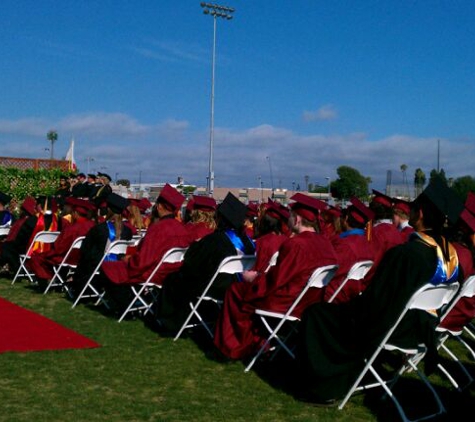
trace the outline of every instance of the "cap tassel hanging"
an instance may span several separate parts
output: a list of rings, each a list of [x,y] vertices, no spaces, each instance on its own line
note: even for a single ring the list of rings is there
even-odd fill
[[[371,220],[367,222],[365,228],[367,239],[369,241],[371,241],[372,237],[372,230],[373,226],[372,224],[372,220]]]

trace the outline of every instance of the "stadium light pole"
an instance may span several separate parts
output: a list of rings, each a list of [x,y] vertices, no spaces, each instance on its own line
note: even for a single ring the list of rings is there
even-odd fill
[[[228,20],[232,19],[235,8],[215,4],[201,2],[200,6],[203,8],[203,13],[213,17],[213,36],[212,59],[212,68],[211,91],[211,105],[210,128],[209,157],[209,173],[207,183],[208,196],[212,196],[214,191],[214,172],[213,161],[214,139],[214,110],[215,88],[215,73],[216,51],[216,38],[217,18],[222,18]]]

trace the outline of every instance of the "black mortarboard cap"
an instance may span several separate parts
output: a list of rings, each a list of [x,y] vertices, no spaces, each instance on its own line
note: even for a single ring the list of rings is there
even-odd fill
[[[222,216],[233,228],[237,229],[241,228],[244,222],[246,216],[247,208],[245,204],[244,204],[230,192],[229,192],[223,201],[219,206],[217,210],[218,214]]]
[[[111,210],[113,212],[117,214],[121,214],[127,207],[129,203],[129,201],[125,198],[121,196],[114,193],[110,193],[106,198],[107,205]]]
[[[104,177],[108,178],[110,182],[112,180],[111,176],[105,173],[98,172],[98,177],[102,177],[100,178]]]
[[[431,201],[436,207],[451,223],[455,223],[459,217],[464,207],[462,200],[457,195],[441,178],[434,178],[429,184],[425,190],[421,194]]]

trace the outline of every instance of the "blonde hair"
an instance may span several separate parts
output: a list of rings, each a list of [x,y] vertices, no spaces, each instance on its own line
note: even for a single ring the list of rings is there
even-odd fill
[[[194,210],[193,211],[192,209],[190,221],[194,223],[198,223],[202,222],[203,223],[210,229],[214,230],[217,226],[215,218],[215,214],[214,211],[210,212],[211,211],[205,211],[197,209]]]
[[[136,228],[140,230],[144,228],[144,225],[142,216],[140,212],[140,209],[135,205],[131,204],[128,206],[129,214],[130,212],[129,219],[130,223]]]

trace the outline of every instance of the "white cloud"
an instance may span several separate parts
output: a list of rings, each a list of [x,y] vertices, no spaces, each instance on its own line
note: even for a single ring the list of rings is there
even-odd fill
[[[407,175],[410,181],[416,168],[420,167],[427,175],[437,164],[437,137],[418,137],[402,134],[395,134],[379,139],[371,139],[364,133],[356,133],[329,135],[316,134],[303,136],[286,128],[264,124],[240,130],[220,127],[215,130],[214,155],[214,168],[217,186],[257,186],[257,179],[260,175],[266,187],[271,186],[269,162],[266,158],[270,156],[275,187],[280,186],[290,188],[293,180],[304,187],[304,176],[309,174],[311,183],[323,183],[325,177],[337,178],[336,169],[343,164],[353,167],[373,180],[373,188],[384,189],[387,170],[393,170],[393,183],[399,183],[401,163],[408,165]],[[121,177],[137,180],[141,171],[142,181],[175,181],[177,176],[183,176],[188,182],[205,185],[208,171],[209,149],[209,133],[207,129],[199,130],[190,126],[187,121],[171,119],[148,124],[122,113],[97,113],[70,115],[55,121],[39,117],[24,118],[16,120],[0,119],[0,129],[1,155],[36,158],[47,158],[50,154],[43,150],[50,145],[46,140],[46,132],[52,128],[58,129],[59,139],[55,147],[55,156],[59,157],[65,154],[69,144],[69,136],[74,135],[76,142],[76,160],[81,169],[86,170],[86,157],[93,157],[94,161],[89,163],[91,172],[105,167],[110,174],[118,172]],[[474,176],[472,163],[467,157],[475,156],[475,141],[468,139],[441,139],[441,166],[449,177]]]
[[[334,120],[338,118],[338,113],[331,103],[327,105],[325,105],[314,111],[303,111],[303,120],[307,122],[320,121],[325,121]]]

